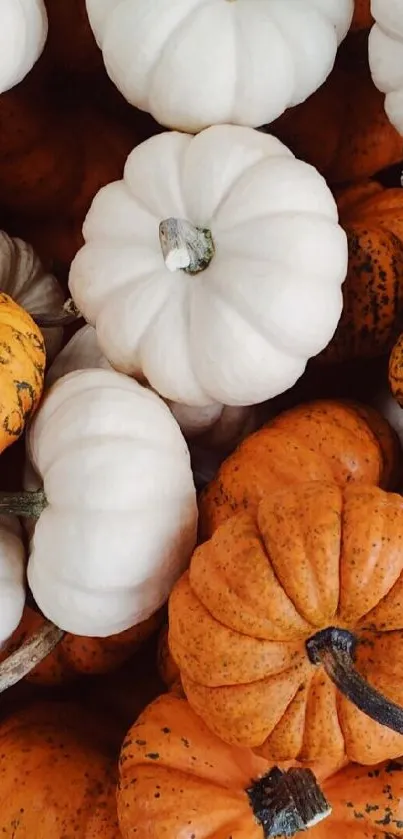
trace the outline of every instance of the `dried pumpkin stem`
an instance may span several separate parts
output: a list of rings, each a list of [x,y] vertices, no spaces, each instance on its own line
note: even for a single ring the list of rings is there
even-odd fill
[[[161,248],[165,263],[169,271],[174,272],[178,270],[182,270],[190,274],[196,274],[207,268],[214,255],[215,249],[211,231],[207,229],[198,227],[183,219],[169,218],[162,221],[159,226],[159,236]]]
[[[62,639],[65,633],[54,624],[49,621],[45,620],[40,629],[24,642],[18,649],[11,653],[4,661],[0,663],[0,694],[24,678],[31,671],[44,659],[48,656]]]
[[[43,488],[32,492],[28,491],[16,492],[0,492],[0,513],[26,517],[38,518],[46,507],[48,502]]]
[[[354,664],[357,641],[356,637],[347,630],[330,627],[317,633],[306,641],[306,647],[309,659],[315,665],[321,664],[329,677],[343,695],[351,701],[360,710],[376,722],[403,735],[403,708],[389,700],[367,682],[356,669]]]
[[[60,311],[55,313],[40,313],[31,315],[35,323],[41,328],[65,327],[83,317],[77,308],[72,298],[69,298],[64,304]]]
[[[246,791],[255,817],[263,829],[264,836],[268,839],[272,837],[292,837],[298,833],[312,827],[331,814],[331,808],[320,788],[312,771],[308,769],[292,768],[285,772],[274,766],[266,775],[256,782]]]

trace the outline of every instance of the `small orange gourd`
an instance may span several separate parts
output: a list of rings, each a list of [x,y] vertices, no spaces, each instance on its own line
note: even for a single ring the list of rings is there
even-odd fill
[[[351,482],[373,484],[392,489],[396,487],[400,472],[401,452],[397,436],[385,419],[374,409],[359,404],[333,400],[320,400],[300,405],[282,413],[248,438],[223,462],[216,476],[201,494],[199,508],[200,538],[208,538],[220,524],[238,510],[245,509],[253,510],[265,494],[287,485],[309,480],[334,480],[341,486]]]
[[[148,707],[128,733],[121,751],[118,796],[118,811],[120,828],[123,839],[235,839],[267,839],[271,836],[293,836],[303,825],[305,798],[290,801],[287,789],[290,765],[273,766],[273,762],[266,761],[249,750],[227,745],[217,738],[194,713],[186,701],[169,695],[161,697]],[[330,760],[312,766],[332,812],[314,826],[307,826],[306,836],[318,839],[399,839],[403,836],[403,766],[397,762],[381,764],[371,769],[350,764],[340,769],[340,764]],[[282,805],[287,811],[287,817],[279,823]],[[322,810],[317,816],[327,815]],[[311,792],[316,789],[311,782]]]
[[[403,497],[374,487],[350,483],[342,489],[333,483],[314,481],[264,495],[255,513],[239,512],[216,530],[211,540],[196,548],[189,569],[175,586],[169,600],[169,647],[180,671],[183,689],[192,707],[218,736],[232,744],[256,748],[273,760],[316,760],[328,755],[371,765],[403,754],[403,517]]]

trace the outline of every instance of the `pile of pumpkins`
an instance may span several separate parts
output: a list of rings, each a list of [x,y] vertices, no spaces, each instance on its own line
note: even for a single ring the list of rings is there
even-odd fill
[[[267,839],[309,832],[313,839],[398,839],[403,829],[403,0],[0,0],[0,226],[0,649],[0,835],[19,839]]]

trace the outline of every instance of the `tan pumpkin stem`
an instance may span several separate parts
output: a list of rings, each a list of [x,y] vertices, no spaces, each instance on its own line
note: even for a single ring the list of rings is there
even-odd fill
[[[211,231],[203,228],[197,227],[184,219],[169,218],[162,221],[159,226],[159,236],[161,248],[166,266],[172,272],[182,270],[190,274],[196,274],[207,268],[215,253],[215,249]]]
[[[403,708],[389,700],[367,682],[355,668],[354,663],[357,638],[348,630],[332,627],[318,632],[305,643],[309,659],[315,665],[321,664],[329,677],[343,695],[351,701],[360,710],[376,722],[403,735]]]
[[[32,492],[28,491],[16,492],[0,492],[0,513],[25,517],[39,518],[39,517],[47,505],[47,498],[42,488]]]
[[[77,308],[72,298],[69,298],[64,304],[60,311],[55,313],[40,313],[31,315],[36,324],[41,328],[65,327],[83,317]]]
[[[40,629],[29,638],[16,650],[0,663],[0,694],[21,680],[31,671],[44,659],[48,656],[62,639],[65,633],[50,621],[45,620]]]
[[[331,814],[331,808],[320,788],[312,771],[308,769],[292,768],[285,772],[275,766],[263,777],[253,784],[251,788],[246,791],[255,817],[261,826],[265,837],[292,837],[301,831],[305,831]]]

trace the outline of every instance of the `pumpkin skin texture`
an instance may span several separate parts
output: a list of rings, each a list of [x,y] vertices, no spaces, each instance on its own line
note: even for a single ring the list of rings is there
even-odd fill
[[[108,75],[130,103],[150,113],[163,125],[194,134],[213,124],[228,123],[255,127],[272,121],[288,107],[304,100],[323,83],[333,65],[338,45],[345,36],[351,22],[353,7],[351,0],[340,0],[329,2],[305,0],[289,7],[267,0],[254,6],[244,2],[228,3],[212,2],[207,10],[199,0],[168,8],[163,0],[135,0],[130,2],[86,0],[89,19],[103,56]],[[209,46],[208,61],[205,52],[206,42]]]
[[[223,462],[216,476],[205,489],[199,500],[199,524],[201,538],[209,538],[218,526],[239,510],[254,511],[265,495],[286,486],[312,480],[331,480],[342,486],[349,483],[372,484],[394,489],[400,477],[401,453],[395,432],[376,410],[353,403],[331,400],[320,400],[300,405],[282,413],[248,438]]]
[[[21,528],[17,519],[9,516],[0,516],[0,650],[10,637],[18,625],[22,616],[25,600],[25,552]]]
[[[390,3],[385,3],[380,0],[372,0],[371,9],[375,22],[370,33],[368,46],[370,67],[373,80],[378,89],[385,94],[385,110],[388,117],[399,132],[403,136],[403,83],[402,79],[403,67],[403,0],[394,0]]]
[[[34,839],[50,836],[54,839],[64,839],[69,836],[85,839],[119,839],[115,797],[115,744],[105,719],[64,703],[42,703],[32,705],[4,719],[0,725],[1,756],[0,761],[0,829],[5,837],[30,836]]]
[[[64,684],[84,675],[102,675],[118,669],[159,627],[162,613],[158,612],[143,622],[121,633],[105,638],[95,638],[66,634],[57,647],[25,677],[28,682],[49,686]],[[21,621],[3,652],[0,660],[4,659],[42,626],[43,618],[35,611],[26,606]]]
[[[122,747],[120,758],[120,781],[118,791],[118,816],[123,839],[161,839],[168,836],[172,839],[222,839],[264,839],[264,830],[254,816],[246,790],[274,766],[249,750],[227,745],[216,737],[194,713],[186,701],[167,695],[159,698],[146,709],[128,733]],[[341,839],[344,835],[352,839],[388,839],[403,836],[403,776],[401,764],[395,763],[381,764],[371,771],[364,767],[349,765],[339,770],[338,764],[329,760],[312,766],[332,809],[330,816],[306,832],[313,839]]]
[[[234,406],[256,404],[286,390],[301,376],[309,356],[315,355],[329,342],[341,313],[341,286],[347,270],[346,236],[338,224],[335,202],[322,178],[310,167],[298,160],[273,137],[239,126],[213,126],[195,137],[174,132],[156,135],[133,150],[126,162],[124,180],[107,186],[94,199],[83,228],[86,244],[72,262],[69,279],[70,291],[81,314],[96,328],[100,348],[114,368],[144,380],[165,399],[202,408],[216,402]],[[200,179],[201,168],[213,177]],[[283,188],[292,179],[293,191]],[[306,317],[300,318],[301,306]]]
[[[32,594],[42,613],[61,629],[79,635],[105,637],[123,631],[147,619],[164,604],[175,581],[186,567],[194,545],[197,522],[197,505],[188,449],[176,421],[160,398],[129,378],[110,370],[94,369],[73,372],[58,380],[47,393],[28,434],[28,457],[36,473],[42,480],[47,503],[36,524],[27,572]]]
[[[333,70],[325,84],[304,103],[289,111],[270,127],[270,131],[292,149],[295,154],[313,165],[325,176],[328,183],[335,185],[370,177],[379,171],[400,161],[403,156],[402,139],[385,114],[382,95],[374,86],[368,66],[368,34],[364,31],[349,36],[341,47]]]
[[[1,388],[2,396],[0,412],[0,453],[20,437],[28,420],[37,408],[43,389],[46,360],[44,341],[41,333],[29,314],[10,298],[7,294],[0,292],[0,336]]]
[[[370,719],[336,689],[320,665],[312,665],[304,643],[319,630],[335,626],[351,630],[359,640],[355,664],[368,683],[400,706],[403,702],[403,673],[402,669],[403,619],[401,594],[403,587],[403,499],[397,495],[372,487],[351,484],[342,489],[333,484],[315,481],[264,496],[254,517],[247,513],[238,513],[217,530],[210,541],[196,549],[189,569],[175,586],[169,602],[169,648],[180,670],[182,685],[190,704],[216,734],[232,744],[255,747],[275,760],[291,759],[314,760],[323,756],[347,754],[348,759],[368,765],[403,754],[403,736]]]
[[[379,184],[369,181],[340,190],[337,198],[341,222],[347,234],[349,251],[349,261],[347,275],[343,288],[343,310],[336,332],[321,356],[323,360],[333,362],[378,357],[390,350],[400,325],[403,307],[403,293],[400,280],[403,270],[403,194],[401,188],[384,188]]]
[[[17,85],[29,72],[41,54],[45,44],[48,28],[46,10],[42,0],[2,0],[1,13],[2,23],[0,35],[0,94]]]

